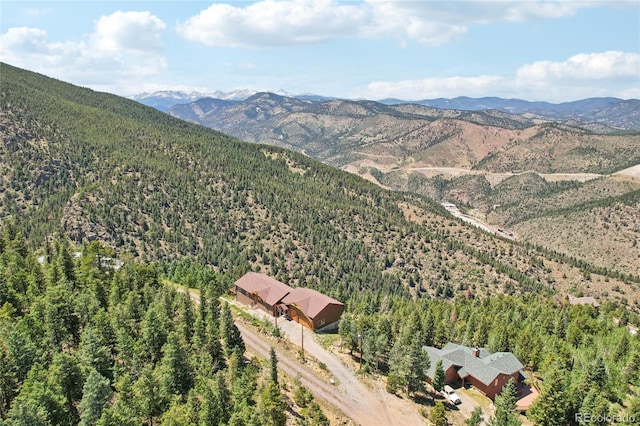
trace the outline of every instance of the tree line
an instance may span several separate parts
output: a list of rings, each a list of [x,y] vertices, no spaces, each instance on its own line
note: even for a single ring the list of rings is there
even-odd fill
[[[285,396],[274,372],[274,359],[269,380],[267,363],[245,357],[245,347],[228,305],[218,298],[228,290],[226,279],[206,268],[128,262],[117,271],[106,259],[114,253],[96,241],[84,247],[78,257],[65,241],[52,241],[36,253],[28,247],[21,233],[11,226],[3,226],[0,241],[0,423],[13,426],[35,424],[76,425],[171,425],[186,424],[209,425],[284,425],[288,419],[287,410],[296,403]],[[306,396],[299,405],[299,425],[322,425],[328,422],[314,398]],[[161,282],[168,272],[200,290],[200,303],[195,306],[189,295]]]

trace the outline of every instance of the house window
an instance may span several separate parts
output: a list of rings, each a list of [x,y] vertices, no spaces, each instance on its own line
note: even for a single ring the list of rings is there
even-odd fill
[[[318,325],[319,327],[324,325],[326,321],[324,320],[326,319],[321,319],[318,321]]]

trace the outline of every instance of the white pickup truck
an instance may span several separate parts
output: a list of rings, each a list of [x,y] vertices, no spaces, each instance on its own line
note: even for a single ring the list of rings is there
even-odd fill
[[[457,395],[452,387],[448,385],[445,385],[442,394],[445,398],[449,400],[452,404],[457,405],[461,403],[461,401],[458,395]]]

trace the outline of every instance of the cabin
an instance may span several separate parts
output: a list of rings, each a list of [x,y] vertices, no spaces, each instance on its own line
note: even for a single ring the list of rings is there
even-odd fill
[[[341,316],[344,309],[344,304],[332,298],[317,291],[302,287],[293,288],[275,279],[264,274],[249,272],[236,281],[231,291],[236,295],[236,300],[242,303],[262,310],[273,316],[280,316],[284,315],[288,318],[299,323],[313,331],[329,331],[337,328]]]
[[[453,343],[448,343],[441,349],[423,346],[424,351],[428,353],[431,363],[426,373],[429,381],[433,379],[435,372],[435,367],[438,360],[442,360],[442,365],[445,372],[445,384],[451,384],[462,381],[462,385],[471,384],[493,400],[512,377],[515,381],[516,385],[520,390],[524,379],[523,366],[517,358],[510,352],[502,352],[490,353],[486,348],[472,348]]]
[[[244,304],[256,307],[274,316],[278,316],[283,315],[286,311],[286,307],[281,301],[294,289],[287,285],[269,276],[260,273],[248,272],[234,283],[232,292],[236,294],[236,300]]]
[[[299,287],[292,290],[282,301],[287,306],[287,316],[293,320],[303,325],[313,331],[328,331],[338,328],[339,320],[344,310],[344,304],[328,296],[314,290],[307,288]]]

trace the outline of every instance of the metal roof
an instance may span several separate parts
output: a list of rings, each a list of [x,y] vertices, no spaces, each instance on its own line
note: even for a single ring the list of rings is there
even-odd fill
[[[289,293],[294,290],[287,285],[273,278],[263,274],[251,272],[249,272],[235,282],[235,286],[242,289],[246,292],[252,294],[256,294],[266,303],[271,306],[273,306],[282,300]]]
[[[289,294],[284,297],[283,302],[288,305],[296,305],[308,318],[313,319],[328,305],[337,305],[344,306],[344,304],[328,296],[308,288],[299,287],[292,290]]]

